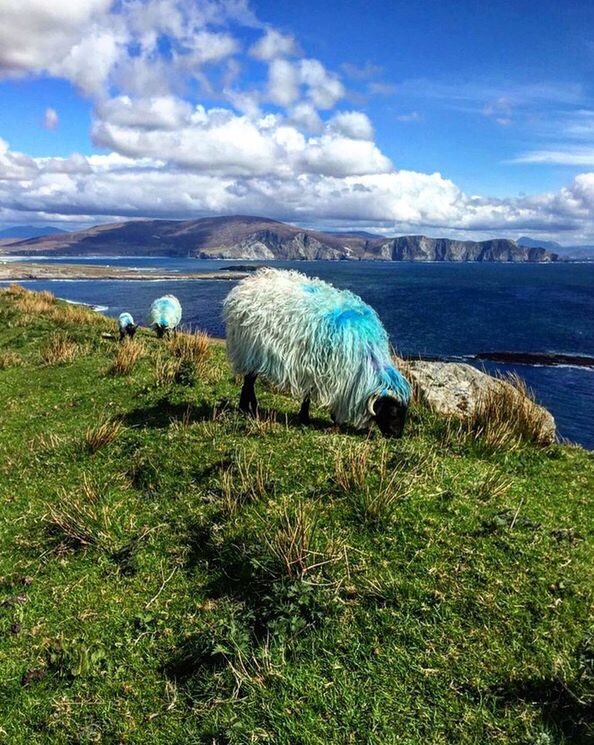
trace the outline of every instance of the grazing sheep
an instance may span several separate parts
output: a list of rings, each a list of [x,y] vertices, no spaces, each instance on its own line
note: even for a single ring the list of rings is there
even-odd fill
[[[120,314],[118,319],[119,333],[119,338],[120,342],[123,341],[126,336],[133,338],[137,330],[138,325],[134,323],[134,319],[130,313],[125,312]]]
[[[153,301],[149,314],[149,324],[156,332],[158,338],[162,338],[166,333],[175,332],[181,320],[182,314],[181,306],[178,300],[175,296],[168,294]]]
[[[298,272],[264,268],[241,282],[227,296],[224,303],[228,355],[234,371],[244,376],[239,408],[255,415],[258,408],[254,385],[257,376],[262,375],[272,383],[303,401],[299,415],[301,423],[308,424],[310,399],[329,409],[335,423],[348,423],[362,429],[375,420],[384,435],[400,437],[402,433],[411,392],[410,385],[395,367],[391,356],[388,336],[375,311],[352,292],[340,290],[318,279],[312,279]]]

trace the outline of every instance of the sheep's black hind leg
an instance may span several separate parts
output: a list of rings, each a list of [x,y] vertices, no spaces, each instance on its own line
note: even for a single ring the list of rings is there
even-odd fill
[[[303,401],[298,416],[300,424],[305,425],[309,425],[310,423],[309,406],[310,408],[310,397],[306,396]]]
[[[257,416],[257,399],[255,393],[255,387],[256,375],[245,375],[242,389],[240,397],[239,408],[242,411],[253,416]]]

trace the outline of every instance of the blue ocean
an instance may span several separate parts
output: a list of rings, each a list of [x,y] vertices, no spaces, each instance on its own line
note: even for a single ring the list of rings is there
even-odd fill
[[[362,262],[321,262],[275,262],[275,266],[295,268],[357,293],[378,311],[397,350],[403,354],[454,358],[495,351],[553,353],[594,356],[594,264],[567,263],[541,264]],[[171,292],[181,300],[184,325],[218,336],[224,335],[221,313],[222,300],[233,284],[229,281],[156,281],[40,281],[23,283],[33,289],[48,289],[63,298],[95,305],[112,317],[127,309],[143,323],[151,301],[158,295]],[[554,413],[561,437],[594,450],[594,369],[568,366],[507,365],[491,363],[475,363],[490,372],[516,372],[524,378],[539,400]],[[247,262],[135,257],[91,259],[47,259],[53,262],[128,266],[179,271],[209,271]]]

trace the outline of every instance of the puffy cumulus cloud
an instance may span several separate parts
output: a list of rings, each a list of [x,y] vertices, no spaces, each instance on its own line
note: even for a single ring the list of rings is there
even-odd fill
[[[267,28],[265,33],[249,50],[250,55],[257,59],[266,61],[281,57],[299,55],[300,49],[293,35],[286,35],[273,28]]]
[[[323,123],[315,107],[310,102],[302,101],[293,106],[289,111],[289,120],[299,128],[311,132],[319,132],[323,127]]]
[[[55,109],[49,107],[44,111],[43,125],[45,129],[51,130],[55,129],[58,125],[59,121],[59,117]]]
[[[393,170],[392,164],[371,141],[357,140],[332,134],[326,134],[319,138],[311,138],[301,154],[297,166],[301,170],[316,174],[321,174],[326,176],[345,177],[357,175],[388,173]]]
[[[0,6],[0,72],[7,74],[38,72],[49,69],[64,59],[92,25],[94,21],[107,13],[113,4],[113,0],[78,0],[74,3],[68,0],[4,0]]]
[[[163,160],[173,166],[222,175],[281,175],[292,178],[302,173],[314,173],[327,176],[346,176],[389,172],[394,167],[370,139],[371,125],[363,114],[346,112],[331,119],[320,136],[306,137],[290,118],[269,114],[258,118],[237,115],[226,109],[210,109],[175,106],[173,100],[158,98],[137,102],[125,97],[108,101],[101,110],[102,118],[95,123],[92,134],[95,143],[131,158],[143,157]],[[307,106],[296,113],[312,117],[312,124],[317,124],[314,109]]]
[[[364,113],[355,111],[341,112],[334,115],[329,121],[328,125],[330,130],[341,134],[352,139],[373,140],[374,134],[373,127],[370,120]]]
[[[317,59],[304,59],[294,62],[281,58],[271,60],[269,65],[268,88],[268,100],[283,107],[287,107],[294,103],[304,95],[316,109],[325,110],[332,109],[345,94],[345,89],[338,76],[329,72]]]
[[[327,71],[325,67],[316,59],[302,59],[299,65],[301,81],[307,88],[307,95],[315,106],[320,109],[324,110],[333,108],[338,101],[345,96],[345,90],[343,84],[337,76]]]
[[[5,181],[17,181],[34,177],[38,171],[38,167],[34,159],[22,153],[11,151],[7,142],[0,138],[0,182]]]
[[[108,121],[114,125],[139,129],[143,130],[158,129],[174,130],[190,119],[192,107],[185,101],[179,98],[170,96],[157,96],[139,99],[133,99],[128,96],[120,96],[99,103],[96,113],[100,120]]]
[[[269,66],[268,89],[268,97],[272,102],[281,106],[288,107],[298,99],[300,95],[299,85],[301,84],[298,67],[289,61],[282,59],[274,59]]]
[[[140,67],[145,71],[144,83],[156,78],[160,83],[159,92],[168,92],[181,82],[200,77],[202,66],[223,61],[239,51],[239,43],[229,31],[213,27],[229,25],[260,26],[245,0],[202,0],[190,3],[185,0],[91,0],[6,0],[0,4],[0,75],[22,75],[43,73],[70,80],[89,96],[102,96],[114,84],[133,92],[141,90],[142,77]],[[168,40],[168,52],[164,53],[161,45],[164,38]],[[147,91],[156,92],[154,83]]]

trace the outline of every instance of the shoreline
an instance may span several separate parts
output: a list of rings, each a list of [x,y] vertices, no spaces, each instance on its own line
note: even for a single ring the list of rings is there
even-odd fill
[[[197,280],[210,280],[231,281],[243,279],[250,274],[245,271],[231,269],[227,270],[203,272],[176,272],[139,268],[113,267],[79,264],[38,264],[31,262],[2,261],[0,256],[0,281],[27,281],[44,280],[49,281],[64,280],[68,281],[85,280],[164,281]]]

